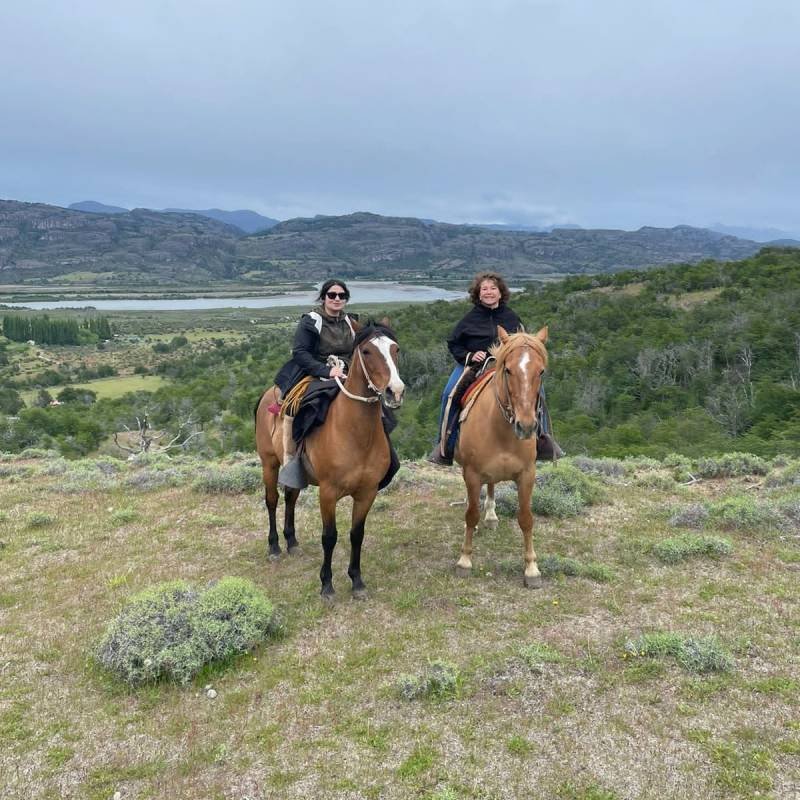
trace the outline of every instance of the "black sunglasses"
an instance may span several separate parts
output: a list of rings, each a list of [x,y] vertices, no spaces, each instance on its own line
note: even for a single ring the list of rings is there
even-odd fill
[[[333,300],[333,299],[346,300],[348,299],[348,295],[344,292],[339,292],[329,291],[325,293],[327,298]]]

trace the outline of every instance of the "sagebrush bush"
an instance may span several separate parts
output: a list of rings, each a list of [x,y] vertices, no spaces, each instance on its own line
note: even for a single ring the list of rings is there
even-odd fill
[[[451,699],[459,695],[462,683],[462,678],[457,667],[449,662],[441,660],[435,660],[429,664],[426,670],[418,676],[402,675],[398,680],[398,689],[401,696],[408,701],[420,698]]]
[[[579,515],[585,505],[580,495],[567,493],[555,487],[545,487],[534,490],[532,498],[532,508],[534,513],[544,516],[550,516],[560,518]]]
[[[675,453],[669,453],[662,461],[662,465],[666,468],[675,470],[688,471],[692,470],[692,462],[688,457]]]
[[[228,493],[232,494],[252,492],[263,487],[262,474],[260,469],[254,466],[236,465],[231,467],[223,469],[212,467],[203,470],[193,484],[192,488],[198,491],[210,493]]]
[[[732,670],[734,665],[733,657],[721,645],[715,637],[685,637],[679,634],[670,632],[657,632],[640,635],[637,639],[627,641],[625,645],[626,656],[661,658],[669,656],[674,658],[680,666],[688,671],[700,673],[714,671],[726,672]]]
[[[768,463],[763,459],[753,454],[734,452],[715,457],[698,459],[696,469],[699,475],[705,478],[732,477],[754,474],[759,475],[766,475],[769,469]]]
[[[662,472],[651,471],[637,476],[634,481],[634,485],[644,488],[662,491],[671,491],[675,489],[675,478],[670,474],[666,474]]]
[[[680,536],[667,538],[653,545],[652,552],[662,562],[671,564],[680,562],[694,557],[705,556],[716,558],[728,555],[732,552],[732,544],[727,540],[711,536],[702,536],[687,533]]]
[[[610,458],[592,458],[585,456],[576,456],[571,458],[569,462],[581,472],[594,474],[610,478],[616,478],[624,476],[627,470],[625,465],[621,460]]]
[[[173,468],[154,469],[146,468],[137,470],[124,478],[123,485],[127,488],[139,491],[148,491],[160,488],[180,486],[189,480],[188,473],[180,468],[172,467]]]
[[[705,525],[709,518],[709,510],[703,503],[693,503],[678,511],[674,515],[669,518],[668,523],[674,527],[701,528]]]
[[[800,486],[800,460],[789,464],[785,464],[783,469],[774,469],[769,472],[765,480],[765,487],[770,488],[793,486]]]
[[[136,686],[163,678],[185,684],[208,663],[248,651],[276,630],[276,616],[271,604],[252,583],[243,579],[226,577],[202,592],[183,581],[165,583],[144,591],[131,598],[120,614],[108,627],[97,651],[99,662],[132,686]]]

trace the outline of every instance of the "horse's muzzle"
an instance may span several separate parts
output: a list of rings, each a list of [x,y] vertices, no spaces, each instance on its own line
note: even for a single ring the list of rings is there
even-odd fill
[[[513,430],[515,435],[518,439],[525,440],[531,439],[537,433],[538,425],[536,421],[530,424],[524,424],[517,420],[515,420],[513,424]]]
[[[397,409],[402,405],[404,397],[404,386],[400,391],[396,392],[388,388],[383,393],[383,401],[385,406],[392,409]]]

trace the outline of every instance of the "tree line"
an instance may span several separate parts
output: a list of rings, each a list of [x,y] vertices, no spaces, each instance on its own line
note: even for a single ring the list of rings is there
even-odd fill
[[[800,249],[767,248],[751,258],[729,264],[713,261],[648,270],[569,278],[556,283],[528,285],[510,301],[530,331],[548,324],[550,363],[544,384],[557,438],[568,453],[602,456],[649,455],[657,458],[673,452],[695,457],[741,449],[765,456],[781,453],[800,455]],[[47,443],[71,454],[92,447],[147,409],[153,425],[175,431],[189,419],[202,434],[190,443],[213,454],[253,450],[253,408],[262,391],[269,387],[278,368],[290,356],[291,332],[276,330],[197,354],[183,347],[155,369],[171,382],[154,393],[134,393],[118,400],[101,400],[78,411],[73,404],[47,409],[21,409],[17,423],[0,421],[0,450]],[[400,370],[409,390],[392,438],[402,458],[420,457],[431,447],[437,424],[440,393],[453,364],[445,345],[448,333],[468,308],[467,302],[441,302],[399,310],[392,319],[401,347]],[[60,415],[78,428],[82,436],[61,434],[53,422]]]
[[[101,316],[87,317],[81,322],[73,318],[61,317],[52,318],[48,315],[6,314],[2,321],[2,332],[7,339],[18,342],[31,341],[41,344],[70,345],[84,344],[112,338],[113,332],[108,318]]]

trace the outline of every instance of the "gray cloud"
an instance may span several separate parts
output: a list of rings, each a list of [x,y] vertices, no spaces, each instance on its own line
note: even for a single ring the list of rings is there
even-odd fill
[[[796,191],[800,176],[795,144],[800,137],[800,96],[794,87],[800,64],[796,41],[800,12],[792,1],[688,3],[562,2],[411,0],[404,2],[211,3],[206,0],[144,0],[124,12],[98,1],[10,0],[0,11],[0,108],[0,196],[64,204],[90,198],[121,205],[250,208],[274,217],[367,210],[448,220],[623,227],[721,222],[800,230]]]

